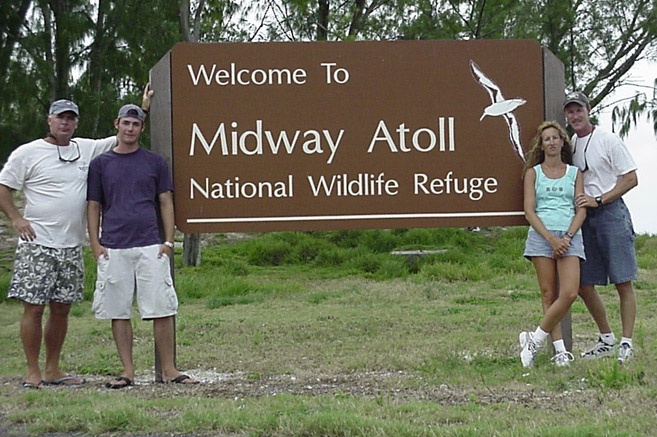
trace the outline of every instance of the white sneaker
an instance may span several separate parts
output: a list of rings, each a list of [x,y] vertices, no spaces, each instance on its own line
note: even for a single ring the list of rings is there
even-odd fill
[[[521,360],[523,367],[529,367],[533,366],[535,357],[537,353],[539,348],[534,340],[533,333],[529,332],[521,332],[519,335],[519,343],[522,349],[520,353]]]
[[[634,354],[633,349],[628,343],[621,343],[620,348],[619,346],[617,360],[619,364],[622,364],[629,360],[633,358]]]
[[[555,366],[560,367],[567,367],[571,364],[569,363],[575,360],[573,354],[567,351],[563,352],[557,353],[557,354],[553,356],[551,360],[552,360]]]
[[[600,336],[592,348],[581,353],[581,357],[587,359],[596,359],[605,357],[609,357],[614,355],[614,343],[609,344],[603,340]]]

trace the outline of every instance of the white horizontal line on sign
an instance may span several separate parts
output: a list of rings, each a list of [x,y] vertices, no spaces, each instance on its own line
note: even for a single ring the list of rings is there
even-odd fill
[[[461,213],[428,213],[406,214],[383,214],[361,215],[342,215],[320,216],[261,217],[246,217],[224,218],[210,218],[188,219],[186,220],[188,224],[211,223],[262,222],[279,222],[302,221],[322,221],[345,220],[361,220],[384,219],[443,218],[491,217],[497,217],[520,216],[524,215],[524,211],[513,211],[509,212],[483,212]]]

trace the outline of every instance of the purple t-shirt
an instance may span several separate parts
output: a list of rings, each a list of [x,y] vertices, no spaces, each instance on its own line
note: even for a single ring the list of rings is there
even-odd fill
[[[87,200],[97,201],[102,204],[101,244],[108,248],[117,249],[146,246],[161,243],[158,221],[157,196],[163,192],[172,191],[173,187],[166,161],[163,157],[147,149],[140,148],[135,152],[124,154],[109,151],[100,155],[91,161],[88,177]]]

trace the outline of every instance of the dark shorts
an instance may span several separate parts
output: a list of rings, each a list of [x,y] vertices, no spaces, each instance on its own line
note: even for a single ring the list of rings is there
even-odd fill
[[[82,247],[66,248],[51,248],[32,243],[24,243],[18,245],[15,256],[13,273],[8,293],[8,297],[36,305],[44,305],[52,301],[67,304],[82,300],[84,284],[84,269],[82,251]]]
[[[580,284],[585,285],[607,285],[608,283],[617,284],[628,282],[637,279],[637,264],[635,250],[635,234],[630,214],[622,198],[615,201],[587,211],[587,217],[582,227],[586,257],[587,261],[581,264],[581,273]]]

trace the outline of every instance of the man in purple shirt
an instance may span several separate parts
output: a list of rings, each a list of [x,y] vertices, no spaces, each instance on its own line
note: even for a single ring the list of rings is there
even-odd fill
[[[178,303],[170,271],[170,259],[173,255],[174,217],[172,194],[173,187],[166,161],[162,156],[140,147],[139,138],[144,129],[145,114],[137,105],[123,105],[114,124],[117,130],[117,146],[92,161],[89,170],[87,198],[87,214],[90,245],[97,262],[98,275],[92,308],[98,319],[111,320],[113,335],[123,367],[122,374],[106,384],[108,388],[119,389],[133,385],[135,374],[132,352],[133,335],[131,321],[132,296],[136,295],[141,318],[153,321],[154,338],[162,366],[162,378],[164,382],[194,384],[198,381],[180,372],[174,364],[174,335],[173,318],[177,311]],[[161,239],[158,218],[161,222],[165,242]]]

